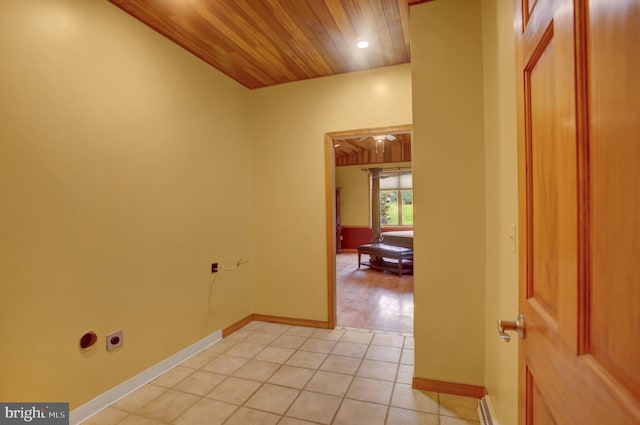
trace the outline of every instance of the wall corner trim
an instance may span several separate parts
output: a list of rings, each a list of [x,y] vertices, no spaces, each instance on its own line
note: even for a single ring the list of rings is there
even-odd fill
[[[461,396],[471,397],[479,399],[488,394],[486,387],[474,385],[457,383],[445,381],[441,381],[423,378],[414,377],[412,383],[412,388],[424,391],[430,391]]]
[[[69,420],[70,424],[75,425],[80,423],[93,416],[112,404],[128,395],[139,388],[213,344],[222,339],[222,331],[218,330],[204,338],[131,378],[71,411]]]
[[[250,314],[250,315],[234,323],[227,327],[222,330],[222,336],[223,338],[228,336],[247,325],[248,324],[254,320],[253,318],[254,314]]]
[[[323,329],[332,329],[328,321],[320,321],[305,319],[290,318],[277,316],[258,314],[252,314],[225,328],[222,331],[222,336],[225,337],[233,333],[253,321],[259,321],[280,324],[295,326],[302,326]]]

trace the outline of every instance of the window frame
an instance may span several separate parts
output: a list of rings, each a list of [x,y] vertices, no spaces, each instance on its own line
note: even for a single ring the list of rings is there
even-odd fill
[[[410,190],[413,197],[412,170],[395,170],[391,171],[383,169],[380,175],[380,181],[384,178],[395,177],[397,178],[397,186],[389,188],[380,188],[378,201],[382,206],[382,198],[383,192],[394,192],[396,193],[398,209],[398,224],[392,224],[388,223],[384,224],[382,222],[382,214],[380,217],[380,226],[412,227],[414,223],[408,224],[403,224],[403,206],[402,191]],[[404,187],[401,183],[401,175],[411,175],[411,187],[409,188]]]

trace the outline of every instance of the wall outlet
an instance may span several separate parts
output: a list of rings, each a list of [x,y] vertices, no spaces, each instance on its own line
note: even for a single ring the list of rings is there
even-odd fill
[[[218,267],[218,263],[216,262],[217,263],[212,263],[211,266],[211,273],[217,273],[219,271]]]
[[[124,330],[120,329],[106,336],[106,346],[107,352],[123,346],[124,341],[123,338],[123,331]]]

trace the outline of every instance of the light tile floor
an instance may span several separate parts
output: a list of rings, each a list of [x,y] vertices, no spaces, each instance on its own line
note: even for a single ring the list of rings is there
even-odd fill
[[[411,388],[413,372],[413,337],[409,335],[341,328],[333,330],[325,330],[260,322],[252,322],[243,328],[207,348],[86,421],[84,425],[152,425],[163,424],[186,425],[294,425],[317,424],[352,425],[478,425],[477,399],[415,390]]]

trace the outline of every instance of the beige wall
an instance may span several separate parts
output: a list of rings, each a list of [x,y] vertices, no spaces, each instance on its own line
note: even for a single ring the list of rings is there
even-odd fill
[[[486,195],[487,209],[487,221],[486,320],[485,324],[486,340],[485,369],[485,384],[491,396],[501,424],[517,424],[517,341],[506,344],[499,339],[496,330],[496,319],[514,320],[518,313],[517,256],[513,249],[513,241],[508,238],[511,224],[517,223],[517,165],[515,71],[515,51],[513,31],[513,2],[498,0],[482,0],[485,101]]]
[[[517,314],[517,258],[509,238],[510,225],[517,223],[517,175],[513,17],[513,3],[496,0],[482,0],[481,7],[474,1],[434,2],[412,8],[412,40],[414,127],[414,194],[416,206],[416,376],[447,381],[485,385],[491,395],[501,423],[517,423],[517,343],[505,344],[498,338],[494,323],[500,318],[514,318]],[[423,211],[425,198],[446,208]],[[456,121],[465,119],[465,128],[456,128]],[[486,254],[485,265],[474,260],[476,252],[479,260]],[[457,270],[455,264],[463,262],[467,270]],[[453,206],[454,213],[448,216],[445,209]],[[445,304],[440,309],[435,305],[439,300]],[[436,223],[440,224],[443,234],[439,234]],[[434,304],[425,301],[431,294]],[[424,238],[425,233],[437,240]],[[464,247],[475,247],[465,252]]]
[[[485,350],[484,307],[485,289],[485,183],[483,111],[482,42],[480,3],[474,0],[428,2],[411,8],[413,113],[414,117],[412,156],[414,181],[415,323],[416,353],[415,376],[423,378],[484,386]]]
[[[327,281],[324,135],[328,132],[406,124],[411,124],[411,81],[409,65],[396,66],[293,83],[252,91],[255,110],[253,128],[254,205],[253,258],[254,273],[253,287],[255,313],[316,320],[327,320]]]
[[[494,319],[516,316],[516,259],[509,251],[505,228],[515,221],[515,145],[510,2],[482,0],[482,9],[472,0],[432,2],[411,8],[413,64],[300,82],[249,92],[108,3],[76,0],[8,0],[0,3],[0,94],[0,215],[0,282],[1,296],[0,401],[70,400],[72,409],[203,337],[252,313],[326,321],[325,197],[323,136],[327,132],[414,123],[413,153],[416,233],[416,376],[488,386],[504,423],[515,418],[515,344],[498,343]],[[218,275],[209,306],[210,262],[231,263],[241,257],[251,261],[239,270]],[[125,331],[126,347],[111,353],[103,351],[105,333],[121,328]],[[102,337],[94,350],[80,352],[78,338],[90,328]]]
[[[341,198],[340,213],[342,226],[359,226],[366,227],[370,225],[370,199],[369,176],[364,170],[366,165],[353,165],[336,167],[335,172],[335,183],[336,187],[341,187]]]
[[[210,263],[216,260],[227,264],[241,257],[250,259],[251,217],[250,92],[105,1],[65,0],[3,0],[0,4],[0,198],[2,203],[0,223],[0,401],[70,401],[72,409],[206,336],[250,314],[249,289],[252,264],[218,276],[213,292],[210,313],[207,299],[211,282]],[[126,346],[108,354],[104,349],[106,333],[123,328]],[[79,338],[90,329],[101,337],[93,350],[81,352]]]

